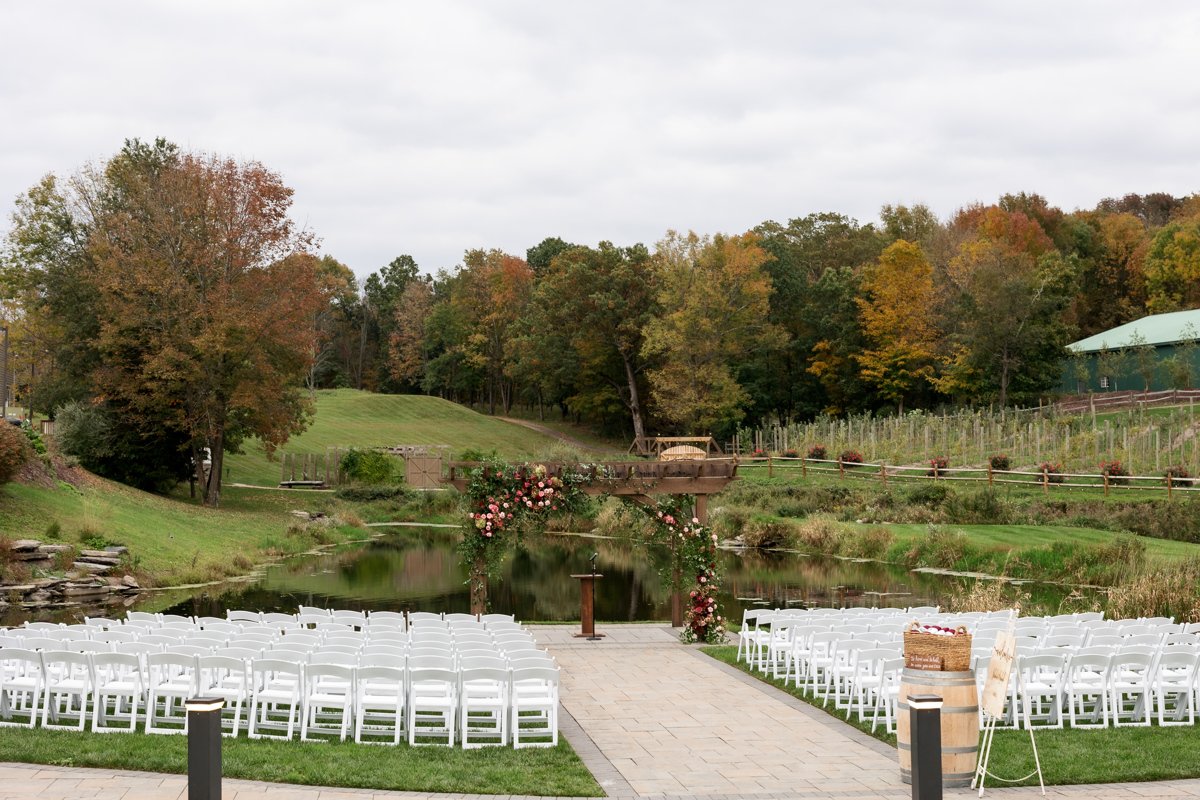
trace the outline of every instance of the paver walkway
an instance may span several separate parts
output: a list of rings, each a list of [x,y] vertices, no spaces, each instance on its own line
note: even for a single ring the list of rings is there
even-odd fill
[[[752,800],[835,798],[842,800],[908,800],[911,789],[900,784],[893,750],[821,711],[692,649],[678,644],[671,629],[656,625],[622,625],[603,628],[608,637],[597,643],[572,638],[574,627],[535,626],[535,634],[563,665],[562,731],[611,797],[695,797],[709,800],[742,797]],[[184,776],[0,763],[0,800],[73,800],[77,798],[110,798],[114,800],[181,800],[187,796]],[[486,800],[470,796],[304,787],[227,779],[224,784],[224,800]],[[1049,797],[1134,799],[1200,797],[1200,780],[1048,788]],[[987,796],[1005,800],[1024,800],[1041,797],[1035,788],[988,790]],[[946,797],[973,798],[971,790],[947,790]]]

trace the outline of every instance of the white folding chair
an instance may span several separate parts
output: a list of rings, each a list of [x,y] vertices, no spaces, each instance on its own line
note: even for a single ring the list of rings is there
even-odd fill
[[[252,688],[251,712],[249,722],[248,737],[255,738],[292,739],[300,710],[303,674],[302,664],[276,658],[263,658],[252,661],[250,665]],[[281,719],[283,708],[286,708],[286,718]]]
[[[457,708],[457,693],[458,675],[453,669],[431,668],[417,668],[409,670],[406,724],[410,746],[435,743],[418,741],[431,737],[446,738],[447,746],[453,746],[455,737],[455,720]]]
[[[355,667],[324,663],[309,664],[304,671],[301,732],[300,737],[302,741],[320,741],[320,736],[336,736],[340,742],[345,740],[350,727],[355,694],[354,677]]]
[[[92,730],[97,733],[120,732],[131,732],[136,731],[139,705],[144,701],[144,672],[141,655],[130,652],[92,654],[95,680],[93,696]],[[125,727],[118,727],[112,723],[127,723]]]
[[[555,747],[558,741],[557,721],[559,696],[559,671],[555,668],[536,667],[514,669],[511,673],[512,684],[510,729],[514,749],[529,747]]]
[[[1066,679],[1067,654],[1060,652],[1043,652],[1019,657],[1016,665],[1019,675],[1017,690],[1019,695],[1021,719],[1027,728],[1042,727],[1063,728],[1062,708]]]
[[[1153,684],[1159,726],[1193,725],[1195,721],[1195,712],[1197,684],[1197,668],[1200,655],[1196,650],[1177,647],[1166,648],[1158,658],[1154,671]]]
[[[6,648],[0,651],[0,726],[11,727],[34,727],[38,721],[46,679],[40,653],[28,648]]]
[[[1064,689],[1064,698],[1067,706],[1068,718],[1073,728],[1107,728],[1110,696],[1108,679],[1112,657],[1107,655],[1074,655],[1067,661],[1067,677]],[[1082,717],[1091,721],[1081,721]]]
[[[498,666],[477,666],[485,659],[475,659],[473,665],[464,665],[459,674],[459,725],[462,749],[476,749],[489,745],[505,746],[508,740],[508,723],[510,708],[511,680],[510,674],[502,659],[492,659]]]
[[[186,734],[188,729],[187,714],[184,703],[187,699],[197,696],[198,670],[198,654],[191,652],[181,652],[183,648],[146,655],[148,697],[147,702],[145,732],[155,734]]]
[[[359,666],[355,676],[355,713],[354,742],[361,744],[399,744],[404,732],[405,699],[407,694],[404,668],[395,666]]]
[[[1152,653],[1120,651],[1113,657],[1110,664],[1109,689],[1111,694],[1110,707],[1114,728],[1126,725],[1150,726],[1153,697],[1153,677],[1152,668],[1155,657]]]
[[[198,657],[197,696],[222,698],[226,701],[222,711],[223,736],[237,737],[241,724],[244,710],[250,699],[250,681],[248,669],[248,658],[243,657],[241,651],[224,649],[207,656]],[[258,658],[257,651],[251,657]]]
[[[87,719],[87,704],[92,692],[94,680],[92,663],[90,654],[60,650],[41,652],[45,685],[42,706],[42,727],[48,729],[84,731]]]

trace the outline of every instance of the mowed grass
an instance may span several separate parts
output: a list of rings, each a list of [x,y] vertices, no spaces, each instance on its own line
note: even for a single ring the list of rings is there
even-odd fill
[[[222,740],[223,775],[228,778],[307,785],[424,792],[515,795],[600,796],[604,794],[592,775],[563,738],[555,748],[528,748],[494,747],[465,751],[460,748],[360,745],[350,742],[255,741],[241,736]],[[182,774],[187,773],[187,737],[136,733],[104,734],[0,727],[0,751],[5,761]]]
[[[281,452],[323,454],[331,447],[368,447],[410,444],[449,445],[454,456],[465,450],[496,451],[502,458],[528,459],[556,444],[558,440],[527,428],[484,415],[440,398],[414,395],[385,395],[347,389],[317,391],[316,412],[308,429],[285,445]],[[243,448],[245,453],[226,455],[226,481],[266,486],[276,486],[282,477],[279,461],[270,461],[258,441],[248,441]]]
[[[1200,748],[1196,748],[1197,730],[1193,726],[1131,728],[1035,730],[1036,739],[1046,785],[1095,784],[1168,780],[1200,777]],[[704,653],[779,689],[894,747],[896,735],[887,734],[882,723],[872,732],[870,721],[860,722],[855,716],[848,721],[843,712],[836,712],[817,699],[736,661],[737,648],[733,646],[702,647]],[[993,774],[1012,781],[1035,771],[1028,730],[997,730],[989,770]],[[989,779],[986,785],[1038,785],[1035,776],[1012,784],[1005,784]]]
[[[898,541],[908,541],[926,535],[932,527],[964,533],[972,543],[982,547],[1000,550],[1033,547],[1043,547],[1065,541],[1088,545],[1099,546],[1111,544],[1116,533],[1110,530],[1058,525],[1014,525],[968,524],[943,525],[901,524],[885,523],[881,525],[893,533]],[[1200,556],[1200,545],[1177,541],[1138,537],[1147,547],[1147,557],[1160,563],[1185,560]],[[853,527],[860,529],[872,526],[849,523]]]
[[[80,488],[62,482],[50,487],[12,483],[0,487],[0,532],[9,539],[28,538],[51,541],[51,525],[58,524],[57,541],[82,547],[81,538],[95,535],[110,543],[128,546],[132,567],[163,585],[197,582],[245,572],[253,565],[270,557],[307,550],[320,542],[310,536],[289,533],[290,509],[313,510],[315,503],[328,502],[327,496],[289,494],[245,501],[236,489],[227,493],[227,507],[215,510],[138,490],[96,477]],[[331,527],[321,531],[322,537],[335,541],[366,535],[360,529]]]

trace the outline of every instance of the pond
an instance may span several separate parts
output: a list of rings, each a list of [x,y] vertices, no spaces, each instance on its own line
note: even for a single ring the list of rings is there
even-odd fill
[[[223,616],[227,608],[293,612],[299,605],[378,610],[469,611],[469,591],[456,548],[457,530],[411,526],[364,544],[343,546],[320,554],[300,557],[272,566],[254,580],[144,595],[132,608],[192,615]],[[597,554],[597,571],[605,577],[597,583],[596,620],[612,622],[667,621],[670,615],[669,594],[659,570],[666,561],[666,550],[630,541],[582,534],[528,535],[509,549],[498,580],[493,578],[490,594],[492,610],[530,621],[566,621],[579,619],[579,585],[569,574],[589,571],[590,556]],[[721,551],[722,605],[728,618],[738,621],[744,608],[799,606],[908,606],[940,604],[955,583],[953,577],[913,572],[881,563],[806,556],[795,552]],[[1026,586],[1042,604],[1056,606],[1066,592],[1061,586]],[[37,620],[82,618],[83,610],[61,610],[36,613]],[[33,615],[10,609],[2,621],[11,626]]]

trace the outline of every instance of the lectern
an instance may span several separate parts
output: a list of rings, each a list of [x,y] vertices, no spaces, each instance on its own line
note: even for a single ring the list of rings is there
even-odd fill
[[[594,595],[595,581],[603,577],[599,574],[592,572],[583,574],[572,574],[571,577],[580,580],[581,616],[581,632],[574,635],[577,639],[585,637],[590,640],[599,640],[604,634],[596,634],[594,622]]]

